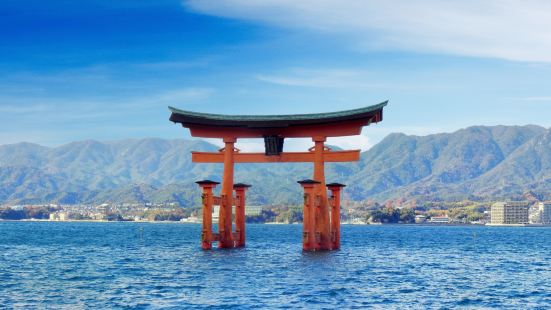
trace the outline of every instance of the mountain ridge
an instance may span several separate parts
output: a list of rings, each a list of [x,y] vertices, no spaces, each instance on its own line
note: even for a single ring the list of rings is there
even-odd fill
[[[448,200],[467,199],[487,200],[517,197],[528,191],[533,191],[548,199],[551,191],[551,130],[536,125],[516,126],[474,126],[452,132],[419,136],[392,133],[370,149],[362,153],[358,163],[328,163],[326,170],[327,181],[348,184],[344,198],[356,201],[370,199],[381,201],[392,199]],[[218,147],[202,140],[146,138],[109,141],[84,140],[53,147],[24,142],[14,144],[0,145],[0,204],[79,203],[176,201],[185,206],[198,205],[200,193],[194,181],[206,178],[220,180],[222,168],[219,164],[191,164],[190,151],[217,151]],[[312,177],[310,164],[237,164],[235,180],[253,184],[248,200],[254,204],[299,204],[301,195],[295,180]]]

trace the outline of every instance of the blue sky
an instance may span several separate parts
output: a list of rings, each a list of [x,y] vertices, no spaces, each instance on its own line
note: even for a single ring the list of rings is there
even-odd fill
[[[83,139],[111,140],[148,137],[189,138],[187,131],[169,122],[168,105],[195,111],[234,114],[285,114],[322,112],[356,108],[390,100],[383,123],[365,128],[362,136],[330,141],[346,147],[367,149],[392,131],[419,135],[452,131],[472,125],[551,125],[551,4],[546,1],[422,1],[236,0],[170,1],[7,1],[0,2],[0,144],[28,141],[45,145],[56,145]],[[260,144],[246,140],[241,148],[256,149]],[[304,141],[294,146],[303,147]]]

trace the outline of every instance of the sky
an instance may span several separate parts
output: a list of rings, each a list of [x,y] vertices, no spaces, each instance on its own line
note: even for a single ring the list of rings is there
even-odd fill
[[[191,111],[227,114],[287,114],[328,112],[363,107],[389,100],[381,123],[364,128],[361,136],[339,138],[328,141],[341,147],[368,149],[392,132],[420,135],[453,131],[473,125],[539,125],[549,128],[551,124],[551,1],[524,0],[447,1],[427,0],[350,1],[328,0],[178,0],[126,1],[52,0],[46,1],[2,0],[0,8],[0,145],[25,141],[52,146],[85,139],[106,140],[153,137],[168,138],[189,138],[188,131],[168,121],[168,105]],[[262,140],[238,142],[238,147],[247,150],[259,150]],[[289,148],[304,148],[310,141],[285,142]]]

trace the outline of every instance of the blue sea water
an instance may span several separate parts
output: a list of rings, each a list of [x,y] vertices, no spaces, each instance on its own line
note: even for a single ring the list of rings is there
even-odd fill
[[[366,308],[496,308],[500,309],[551,308],[551,228],[534,228],[415,226],[342,226],[342,250],[333,252],[305,253],[301,251],[301,225],[247,225],[248,243],[245,249],[202,251],[199,247],[200,226],[191,224],[0,222],[0,308],[102,309],[281,308],[331,309]]]

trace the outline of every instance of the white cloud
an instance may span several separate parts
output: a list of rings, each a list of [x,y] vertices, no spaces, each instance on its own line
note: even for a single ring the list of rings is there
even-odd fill
[[[208,98],[214,91],[212,88],[198,88],[192,87],[190,88],[185,88],[174,90],[167,91],[151,97],[146,100],[141,100],[139,101],[156,102],[160,102],[164,103],[169,102],[174,102],[182,104],[188,103],[185,101],[190,101],[192,102]]]
[[[286,138],[284,144],[284,152],[303,152],[307,150],[314,145],[310,138]],[[243,152],[265,152],[264,139],[238,139],[235,147],[239,149]],[[204,139],[216,145],[221,145],[220,139]],[[217,140],[219,141],[212,141]]]
[[[327,144],[334,145],[346,150],[350,150],[359,149],[363,151],[368,150],[372,145],[371,141],[367,135],[361,134],[363,135],[353,136],[338,137],[328,138]]]
[[[7,130],[0,132],[0,145],[12,144],[24,142],[37,144],[45,146],[52,146],[59,145],[63,143],[67,143],[67,140],[62,138],[65,138],[65,134],[63,131],[49,130],[48,131],[36,129],[26,129],[22,130]]]
[[[287,86],[300,86],[326,88],[352,88],[379,87],[382,85],[368,83],[370,76],[369,72],[359,70],[339,69],[334,69],[316,70],[301,68],[292,68],[283,73],[256,75],[256,78],[264,82]]]
[[[232,18],[257,21],[284,27],[301,28],[348,36],[357,46],[368,49],[401,50],[496,58],[520,61],[551,62],[551,1],[541,0],[487,0],[483,1],[467,0],[456,1],[422,0],[417,1],[401,0],[376,1],[356,0],[343,1],[335,0],[190,0],[184,3],[190,9],[207,14]]]
[[[146,69],[155,71],[162,70],[185,70],[195,68],[206,67],[213,64],[219,57],[210,56],[206,57],[189,61],[168,61],[152,62],[134,63],[130,63],[126,66],[133,67],[139,69]]]
[[[372,145],[369,138],[365,135],[356,135],[358,136],[336,137],[328,138],[326,144],[337,146],[343,149],[349,150],[360,149],[364,151],[370,148]],[[286,138],[284,144],[284,152],[305,152],[314,145],[311,138]],[[263,139],[238,139],[235,147],[239,149],[243,152],[264,152],[264,143]],[[211,143],[222,147],[221,139],[203,139]]]
[[[207,142],[214,145],[219,147],[222,148],[224,147],[224,143],[222,139],[216,138],[197,138],[197,139],[206,141]],[[235,146],[238,148],[240,148],[237,145]]]
[[[516,100],[522,101],[539,102],[551,102],[551,96],[535,96],[533,97],[528,97],[520,98],[516,98]]]
[[[375,135],[382,138],[392,133],[403,133],[408,135],[423,136],[434,134],[450,132],[456,131],[458,129],[452,126],[450,127],[439,127],[417,126],[381,126],[373,125],[362,129],[369,132],[371,136]]]
[[[238,139],[236,145],[234,146],[240,150],[240,151],[245,152],[264,152],[264,143],[263,139]]]
[[[0,99],[0,113],[13,114],[19,114],[38,113],[42,113],[51,110],[51,107],[49,107],[45,105],[40,104],[24,105],[18,105],[6,103],[4,102]]]

